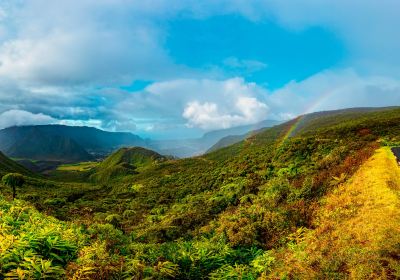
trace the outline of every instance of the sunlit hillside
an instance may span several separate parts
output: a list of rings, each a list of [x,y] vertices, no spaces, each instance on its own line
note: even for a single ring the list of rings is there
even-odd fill
[[[398,249],[400,223],[398,209],[399,168],[389,148],[400,144],[400,112],[398,108],[385,108],[377,110],[355,110],[335,111],[302,117],[275,127],[263,130],[239,143],[202,156],[180,160],[164,157],[144,149],[121,149],[100,164],[86,163],[79,165],[61,167],[46,179],[31,179],[22,187],[17,189],[17,201],[10,201],[11,189],[6,186],[1,187],[2,197],[0,270],[4,277],[27,279],[47,276],[54,279],[182,279],[392,279],[399,276]],[[102,172],[108,176],[94,178]]]
[[[288,275],[294,278],[321,278],[336,279],[340,278],[365,279],[394,279],[400,277],[399,263],[397,257],[400,253],[398,245],[400,241],[400,202],[399,198],[400,182],[400,168],[388,147],[378,149],[370,159],[364,163],[352,177],[347,179],[343,176],[332,178],[332,184],[337,186],[334,190],[321,200],[321,206],[316,212],[312,229],[299,229],[292,237],[291,241],[286,248],[277,252],[278,261],[271,274],[278,278]]]

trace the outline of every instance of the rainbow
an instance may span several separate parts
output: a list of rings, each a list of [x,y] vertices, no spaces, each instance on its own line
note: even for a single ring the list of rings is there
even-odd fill
[[[279,142],[278,147],[280,146],[290,138],[296,130],[301,124],[306,114],[308,114],[316,111],[316,109],[322,105],[334,92],[335,91],[331,90],[321,95],[322,96],[310,105],[312,106],[307,107],[307,109],[297,117],[289,122],[293,122],[292,123],[289,128]]]
[[[301,123],[304,118],[305,114],[303,114],[299,116],[292,120],[291,121],[292,123],[289,128],[284,135],[281,140],[279,146],[292,136],[295,130],[299,127]]]

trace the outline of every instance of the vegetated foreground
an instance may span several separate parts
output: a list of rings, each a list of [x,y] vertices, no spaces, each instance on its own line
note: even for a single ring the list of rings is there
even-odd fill
[[[400,108],[349,110],[310,115],[256,134],[239,143],[199,157],[181,160],[158,158],[157,154],[141,149],[120,150],[103,163],[83,168],[64,168],[57,171],[53,180],[26,177],[26,184],[17,191],[17,201],[10,201],[11,192],[5,185],[1,190],[4,196],[0,201],[0,274],[3,278],[16,279],[64,278],[73,279],[391,279],[400,278],[400,220],[399,206],[400,170],[390,148],[400,144]]]
[[[320,278],[339,279],[349,277],[353,279],[395,279],[400,278],[399,258],[400,254],[400,169],[389,148],[381,148],[361,167],[351,179],[341,185],[321,201],[322,206],[317,212],[313,230],[307,230],[303,229],[294,234],[291,246],[280,253],[279,259],[283,260],[275,269],[275,276],[281,276],[287,274],[289,269],[290,274],[300,279],[313,278]]]

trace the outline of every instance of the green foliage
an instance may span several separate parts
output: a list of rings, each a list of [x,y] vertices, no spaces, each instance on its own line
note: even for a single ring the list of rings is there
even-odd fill
[[[117,151],[109,156],[95,168],[94,172],[91,176],[91,179],[99,182],[103,182],[118,178],[122,176],[137,174],[137,169],[141,169],[149,167],[157,163],[167,160],[167,158],[153,151],[149,150],[139,147],[134,147],[132,148],[122,148]]]
[[[18,173],[9,173],[2,177],[2,183],[8,186],[13,187],[20,187],[25,183],[25,179],[24,176]]]
[[[79,238],[82,236],[78,227],[70,227],[53,219],[40,214],[31,208],[17,201],[13,203],[9,203],[0,197],[0,274],[6,275],[12,279],[39,279],[46,278],[57,279],[64,274],[64,267],[72,260],[76,257],[78,247],[80,243]]]
[[[52,261],[48,260],[44,260],[34,255],[32,256],[26,256],[23,261],[19,267],[5,274],[8,279],[59,279],[64,275],[64,271],[61,267],[57,266],[53,266]]]
[[[66,204],[66,199],[64,198],[49,198],[51,199],[46,199],[44,202],[45,205],[53,207],[60,207]]]
[[[112,215],[108,215],[105,219],[105,221],[115,226],[119,226],[121,221],[121,216],[117,214],[110,214]]]
[[[33,174],[33,173],[14,161],[8,158],[2,153],[0,151],[0,176],[3,176],[8,173],[19,173],[24,175],[28,175],[34,177],[38,175]]]
[[[275,261],[275,257],[269,252],[268,251],[261,254],[254,259],[253,260],[251,263],[251,265],[256,272],[259,273],[267,273],[271,271],[272,265],[273,265]]]
[[[106,241],[102,241],[96,240],[90,244],[81,248],[78,259],[73,263],[68,266],[67,274],[69,278],[76,279],[97,279],[101,280],[114,279],[119,279],[122,273],[122,267],[123,265],[121,257],[115,254],[111,251],[109,249]]]
[[[25,183],[25,179],[24,176],[18,173],[8,173],[2,177],[2,182],[3,184],[12,188],[12,198],[15,199],[16,195],[16,187],[20,187]]]
[[[256,134],[239,143],[202,156],[179,160],[169,160],[150,151],[137,148],[120,150],[92,169],[81,171],[82,176],[76,176],[76,170],[64,170],[62,176],[53,177],[54,181],[28,178],[21,198],[32,202],[38,210],[66,221],[62,222],[39,213],[22,201],[11,203],[1,199],[0,263],[1,273],[36,278],[29,263],[33,263],[54,278],[87,279],[273,279],[290,275],[291,264],[308,258],[303,241],[309,230],[313,228],[317,213],[326,197],[348,181],[357,170],[373,153],[381,143],[386,145],[396,142],[400,133],[400,109],[322,113],[301,118],[294,131],[290,122]],[[341,263],[333,258],[329,265],[320,260],[324,267],[332,266],[339,272]],[[347,272],[340,272],[336,278],[349,278]],[[69,174],[74,178],[74,183],[65,181]],[[390,263],[390,267],[395,267],[397,263]],[[293,131],[288,138],[284,136]]]

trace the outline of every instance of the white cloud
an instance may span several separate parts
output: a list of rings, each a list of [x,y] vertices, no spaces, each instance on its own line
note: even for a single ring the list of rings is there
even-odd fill
[[[31,120],[38,123],[63,119],[66,124],[87,124],[114,130],[131,130],[145,128],[160,129],[188,125],[205,129],[219,128],[254,122],[267,118],[285,119],[312,110],[320,110],[359,106],[375,106],[400,105],[399,67],[400,63],[400,38],[398,34],[400,2],[396,0],[379,1],[315,0],[271,0],[267,1],[249,0],[188,1],[170,0],[138,1],[112,0],[51,1],[47,0],[13,1],[0,1],[0,110],[1,114],[0,125],[25,124]],[[344,64],[354,70],[327,70],[302,81],[294,81],[273,92],[239,78],[216,80],[215,76],[174,63],[164,45],[167,32],[164,28],[164,22],[177,16],[200,18],[225,14],[239,14],[255,21],[272,20],[290,29],[299,30],[313,26],[321,26],[332,31],[345,42],[350,54]],[[249,59],[230,57],[224,61],[225,66],[240,70],[257,71],[267,67],[264,63]],[[141,92],[130,93],[111,89],[136,79],[153,80],[157,81]]]
[[[177,129],[178,125],[209,130],[254,123],[267,119],[274,119],[287,120],[298,115],[315,111],[354,107],[374,107],[400,105],[400,80],[383,76],[361,75],[352,68],[344,69],[326,70],[302,81],[292,81],[283,87],[272,92],[253,83],[247,83],[243,78],[235,78],[224,80],[196,79],[181,79],[150,84],[144,91],[127,94],[122,96],[111,110],[118,120],[131,120],[135,124],[134,128],[141,130],[157,127],[157,129]]]
[[[250,73],[256,72],[265,69],[267,66],[267,64],[260,61],[247,59],[239,59],[235,57],[227,57],[223,62],[224,65],[232,69],[243,71]]]
[[[253,123],[263,120],[267,116],[268,108],[264,101],[266,97],[267,91],[253,83],[247,83],[243,78],[233,78],[225,80],[195,79],[182,79],[156,83],[149,86],[142,92],[138,93],[132,93],[115,106],[115,111],[119,113],[119,117],[128,119],[134,115],[137,118],[151,119],[156,123],[163,119],[169,119],[173,122],[178,123],[182,123],[182,116],[190,127],[197,127],[208,130],[218,128],[224,128],[239,125]]]
[[[380,76],[362,76],[352,69],[342,69],[344,70],[326,71],[317,74],[305,80],[298,82],[291,82],[282,88],[271,93],[268,98],[267,103],[270,106],[272,113],[271,118],[283,118],[316,111],[329,110],[354,107],[371,107],[400,106],[400,81],[396,79]]]
[[[0,29],[8,29],[7,45],[1,52],[5,64],[4,68],[17,69],[20,75],[26,77],[33,75],[34,69],[44,69],[55,81],[63,75],[80,81],[86,78],[94,78],[103,71],[113,74],[111,78],[119,78],[129,75],[136,77],[164,77],[166,67],[170,70],[176,67],[163,48],[166,33],[162,26],[164,21],[178,16],[182,17],[203,18],[219,15],[232,14],[239,14],[255,21],[272,20],[291,29],[301,29],[313,26],[323,26],[334,31],[347,42],[348,46],[361,61],[378,58],[390,63],[400,46],[400,40],[396,30],[400,23],[400,19],[397,12],[400,8],[400,2],[396,0],[376,1],[366,1],[328,0],[324,1],[306,0],[271,0],[267,1],[251,0],[206,0],[202,1],[186,0],[163,0],[145,1],[105,0],[95,1],[91,0],[73,1],[62,0],[54,1],[45,0],[9,1],[0,2]],[[21,62],[26,61],[26,65],[22,66]],[[31,54],[26,49],[32,49]],[[66,70],[62,71],[64,63]],[[110,76],[104,74],[102,78]]]
[[[58,119],[57,124],[63,125],[74,126],[86,126],[98,128],[102,128],[102,124],[103,124],[102,120],[95,119],[81,120],[63,119],[65,120],[59,120]]]
[[[252,20],[272,20],[291,29],[301,29],[313,26],[323,26],[333,31],[346,42],[352,53],[353,62],[370,71],[390,71],[394,74],[400,62],[398,52],[400,41],[397,31],[400,21],[397,12],[400,8],[400,2],[395,0],[382,1],[349,1],[343,0],[309,1],[303,0],[295,1],[281,0],[259,1],[226,0],[212,1],[176,1],[157,0],[149,2],[145,1],[104,0],[98,1],[64,1],[32,0],[19,2],[5,1],[0,7],[1,13],[0,30],[6,30],[7,35],[3,42],[0,35],[0,75],[24,82],[44,84],[64,84],[88,83],[92,84],[129,83],[134,79],[155,80],[166,80],[187,77],[196,78],[205,74],[181,65],[176,65],[164,47],[167,32],[163,27],[163,22],[177,16],[200,18],[228,14],[240,14]],[[265,68],[265,63],[253,60],[230,57],[225,60],[225,66],[255,71]]]
[[[186,107],[184,108],[183,117],[188,120],[188,127],[199,127],[205,130],[226,128],[248,124],[252,124],[265,119],[267,117],[268,107],[265,103],[259,102],[256,98],[244,97],[239,97],[235,102],[235,107],[231,110],[235,112],[221,112],[218,105],[214,103],[210,103],[206,102],[202,104],[196,101],[188,103]]]
[[[45,115],[41,113],[37,114],[33,114],[33,113],[21,110],[9,110],[0,114],[0,128],[4,128],[12,126],[33,125],[55,123],[57,120],[47,115]]]
[[[146,1],[104,0],[97,1],[89,0],[76,1],[60,0],[56,1],[42,0],[32,0],[28,1],[0,1],[0,77],[18,80],[19,85],[58,85],[67,86],[79,84],[89,84],[95,86],[130,84],[134,80],[162,80],[180,77],[204,75],[201,72],[175,63],[164,48],[165,38],[168,34],[161,22],[187,10],[192,16],[205,14],[208,6],[196,8],[196,1],[172,1],[157,0],[150,3]]]
[[[103,128],[109,130],[114,131],[127,132],[125,131],[131,132],[135,131],[137,129],[137,125],[135,120],[131,119],[115,119],[113,120],[107,121],[103,121],[102,126]]]

